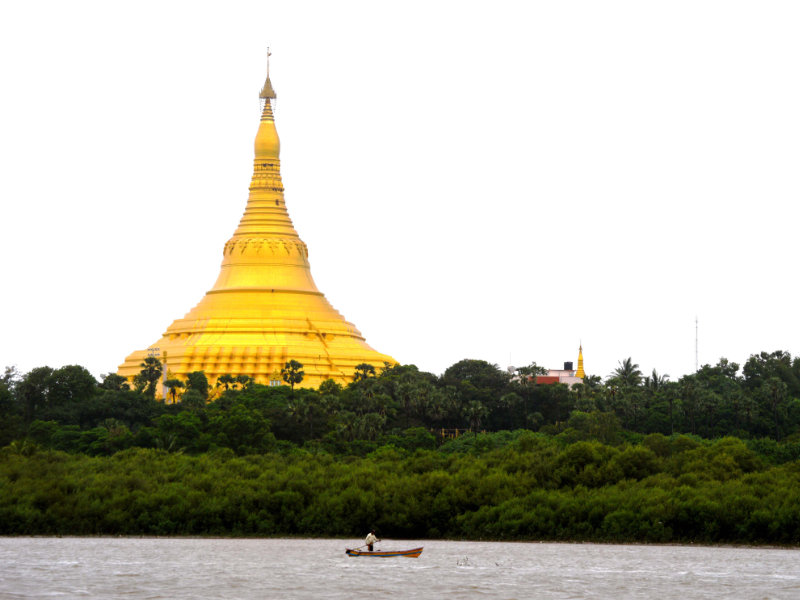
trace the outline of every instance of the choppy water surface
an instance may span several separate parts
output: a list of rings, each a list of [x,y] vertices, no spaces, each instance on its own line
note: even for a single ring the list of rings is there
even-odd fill
[[[86,598],[139,600],[215,598],[234,599],[328,599],[363,597],[540,599],[592,598],[682,600],[705,598],[800,599],[800,554],[797,550],[668,546],[626,546],[622,545],[401,541],[380,543],[384,550],[425,546],[421,558],[349,558],[344,554],[345,540],[136,539],[78,538],[0,538],[0,599]]]

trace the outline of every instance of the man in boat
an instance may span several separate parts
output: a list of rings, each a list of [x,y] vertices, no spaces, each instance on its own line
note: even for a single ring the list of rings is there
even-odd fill
[[[366,536],[365,543],[367,547],[369,552],[372,552],[374,543],[382,541],[376,537],[374,529]]]

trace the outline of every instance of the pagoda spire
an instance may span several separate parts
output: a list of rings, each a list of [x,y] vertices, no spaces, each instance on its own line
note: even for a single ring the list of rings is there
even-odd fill
[[[267,52],[267,74],[265,82],[259,95],[259,98],[262,100],[276,99],[276,95],[273,88],[270,80],[269,71],[269,58],[271,57],[271,53],[268,47]]]
[[[579,346],[578,367],[575,376],[583,379],[586,377],[584,369],[582,350],[582,342]]]
[[[364,363],[379,367],[396,360],[371,348],[356,327],[335,310],[316,286],[311,274],[307,247],[294,228],[286,206],[280,168],[280,143],[272,109],[276,95],[268,74],[258,98],[264,103],[254,145],[254,161],[248,199],[239,225],[224,247],[220,273],[213,287],[189,313],[173,322],[159,340],[151,346],[160,349],[165,374],[169,371],[171,377],[184,377],[194,371],[203,370],[212,382],[222,374],[249,375],[258,383],[281,384],[275,377],[289,360],[296,360],[304,365],[303,387],[315,387],[327,379],[347,384],[352,378],[357,365]],[[141,369],[140,364],[149,353],[146,349],[130,354],[117,372],[131,380]]]

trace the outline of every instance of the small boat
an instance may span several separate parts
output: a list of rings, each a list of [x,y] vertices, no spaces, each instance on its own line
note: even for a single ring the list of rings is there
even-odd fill
[[[373,557],[404,557],[415,558],[419,557],[423,550],[423,547],[406,550],[384,551],[370,551],[355,549],[346,549],[346,554],[351,557],[358,557],[362,556]]]

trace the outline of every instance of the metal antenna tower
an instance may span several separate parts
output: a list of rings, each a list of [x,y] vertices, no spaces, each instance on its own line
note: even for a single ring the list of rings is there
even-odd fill
[[[695,322],[695,372],[699,371],[698,354],[698,318],[696,315]]]

